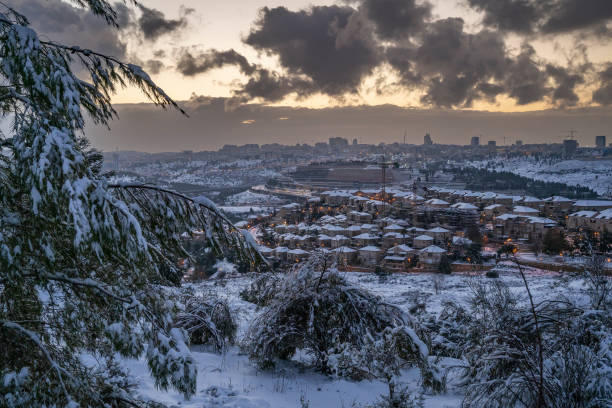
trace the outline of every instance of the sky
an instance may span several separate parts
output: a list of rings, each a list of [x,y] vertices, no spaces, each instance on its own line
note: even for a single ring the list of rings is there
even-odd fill
[[[147,102],[137,89],[122,89],[114,98],[122,119],[133,124],[133,109],[145,110],[152,119],[162,117],[188,132],[173,150],[214,148],[227,139],[239,143],[258,133],[259,143],[286,139],[321,140],[342,132],[336,125],[319,129],[318,135],[294,126],[290,136],[285,133],[293,112],[309,112],[311,119],[341,112],[384,111],[396,121],[382,124],[395,134],[407,129],[414,142],[439,121],[455,118],[458,112],[477,112],[478,121],[456,131],[440,129],[439,142],[456,142],[457,136],[490,132],[482,118],[507,113],[546,113],[566,119],[589,144],[594,132],[607,134],[611,121],[593,122],[588,117],[606,110],[612,103],[612,0],[324,0],[234,0],[220,1],[198,0],[141,0],[139,7],[130,3],[115,3],[120,30],[114,29],[68,0],[8,0],[44,38],[101,51],[143,66],[169,95],[191,109],[192,123],[199,123],[201,113],[210,108],[215,115],[206,116],[215,133],[147,107],[132,105]],[[95,144],[103,149],[132,148],[154,151],[166,149],[173,144],[145,142],[147,135],[159,130],[145,126],[132,127],[114,123],[111,132],[97,128],[89,129]],[[554,142],[566,130],[558,120],[545,127],[513,129],[514,138],[535,135]],[[264,110],[268,112],[284,112],[283,126],[266,126],[245,113]],[[359,134],[382,134],[373,139],[386,141],[375,121],[362,123]],[[413,121],[415,111],[430,113],[431,123]],[[230,132],[220,125],[231,120],[240,132]],[[495,129],[484,138],[511,138]],[[224,110],[216,110],[220,100]]]

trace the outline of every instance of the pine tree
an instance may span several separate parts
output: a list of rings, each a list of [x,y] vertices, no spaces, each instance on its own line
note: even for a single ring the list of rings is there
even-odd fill
[[[254,263],[260,259],[249,241],[205,198],[195,199],[148,185],[111,185],[101,171],[101,155],[90,149],[84,135],[85,117],[106,126],[115,115],[110,98],[118,86],[132,85],[139,88],[153,103],[164,108],[179,108],[140,67],[88,50],[44,40],[30,27],[26,17],[2,4],[0,18],[0,107],[3,118],[12,120],[10,132],[0,143],[0,405],[12,407],[35,406],[75,407],[128,407],[152,405],[135,399],[133,383],[115,360],[117,355],[136,358],[145,354],[150,371],[159,389],[175,388],[188,397],[195,392],[196,367],[186,345],[186,333],[174,324],[177,306],[170,300],[171,286],[180,282],[179,258],[189,258],[180,238],[182,233],[200,230],[215,252],[227,246],[237,248]],[[116,12],[106,0],[72,0],[116,27]],[[73,74],[75,68],[88,73],[86,80]]]

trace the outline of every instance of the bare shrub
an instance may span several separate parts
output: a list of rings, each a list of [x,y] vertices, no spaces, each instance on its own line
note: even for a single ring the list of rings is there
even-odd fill
[[[610,295],[612,292],[612,279],[606,275],[604,266],[605,264],[605,260],[603,256],[597,255],[592,255],[588,260],[586,264],[583,276],[588,286],[588,291],[591,302],[591,306],[595,309],[610,309],[610,304],[612,300]]]
[[[179,314],[177,322],[179,326],[186,330],[189,336],[191,344],[200,345],[211,345],[217,352],[223,352],[228,345],[234,344],[236,335],[237,325],[227,302],[218,298],[214,294],[200,295],[195,295],[191,293],[184,296],[184,310]]]

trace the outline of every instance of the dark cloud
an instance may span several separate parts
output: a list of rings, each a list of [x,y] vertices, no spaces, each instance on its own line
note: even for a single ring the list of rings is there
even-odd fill
[[[433,105],[449,107],[462,105],[469,106],[479,95],[477,84],[494,80],[503,80],[508,60],[506,53],[503,37],[497,33],[485,30],[472,35],[463,31],[463,20],[458,18],[443,19],[430,24],[421,41],[420,45],[415,49],[413,58],[416,69],[422,77],[430,78],[426,81],[427,89],[422,101]]]
[[[259,98],[273,102],[281,100],[288,94],[295,93],[299,97],[303,97],[309,95],[314,92],[315,88],[311,81],[295,75],[285,76],[270,71],[266,69],[257,69],[254,75],[250,77],[247,83],[242,86],[239,90],[235,91],[235,95],[239,102],[246,102],[254,98]]]
[[[76,45],[122,59],[126,57],[126,44],[118,30],[108,25],[104,20],[92,14],[88,10],[77,8],[61,0],[7,0],[6,4],[27,16],[32,26],[39,34],[43,38],[69,45]],[[122,3],[115,3],[114,7],[117,13],[117,22],[120,28],[128,27],[132,17],[132,12]]]
[[[550,88],[547,87],[548,74],[542,69],[536,59],[535,50],[530,45],[523,45],[521,53],[508,66],[508,73],[505,81],[506,91],[510,97],[514,98],[519,105],[523,105],[542,100],[550,93]]]
[[[507,95],[521,105],[547,100],[559,107],[575,106],[580,100],[574,88],[585,83],[587,60],[580,69],[547,63],[538,58],[532,46],[525,42],[517,56],[505,47],[506,31],[530,33],[526,38],[533,39],[547,30],[562,30],[561,17],[565,11],[572,10],[573,0],[501,0],[494,2],[479,0],[468,0],[470,5],[484,12],[485,29],[467,31],[462,18],[432,19],[430,2],[414,0],[345,0],[346,6],[313,6],[296,12],[283,7],[261,9],[259,17],[242,42],[267,55],[278,58],[281,70],[273,71],[248,61],[244,56],[233,50],[222,51],[211,50],[198,54],[185,50],[180,55],[176,68],[184,75],[191,76],[228,65],[237,66],[248,79],[233,90],[233,103],[246,103],[251,100],[278,101],[291,94],[301,98],[317,93],[341,99],[347,95],[357,93],[367,77],[376,74],[375,89],[380,93],[401,89],[422,91],[421,103],[435,107],[471,107],[476,100],[495,101],[499,95]],[[390,65],[400,80],[391,83],[375,69]],[[606,101],[604,84],[594,96],[595,101]],[[585,27],[589,18],[584,18],[581,27]],[[541,10],[550,7],[548,16]]]
[[[284,7],[270,8],[263,8],[253,29],[245,39],[245,43],[260,51],[277,56],[282,67],[294,75],[305,75],[310,79],[320,92],[334,96],[340,96],[347,93],[356,93],[362,81],[381,62],[380,50],[371,37],[364,34],[365,27],[353,8],[334,6],[314,6],[307,10],[291,11]]]
[[[576,85],[586,82],[581,74],[569,72],[569,69],[559,66],[548,64],[545,71],[553,78],[556,84],[552,94],[552,102],[557,105],[564,106],[575,106],[579,100],[579,98],[575,91]]]
[[[155,59],[151,59],[145,62],[145,67],[149,74],[157,74],[163,69],[164,69],[165,65],[162,61]]]
[[[504,31],[525,32],[531,32],[536,24],[540,19],[542,4],[551,2],[548,0],[538,0],[534,1],[530,0],[468,0],[468,4],[477,10],[484,12],[483,22],[487,25]]]
[[[234,50],[220,51],[213,49],[195,56],[187,50],[183,51],[177,63],[177,70],[182,74],[186,76],[192,76],[203,73],[215,68],[220,68],[226,65],[235,65],[239,67],[242,73],[250,76],[256,69],[255,65],[250,64],[246,58]]]
[[[593,92],[593,101],[602,105],[612,105],[612,64],[608,64],[607,68],[599,73],[600,85],[598,89]]]
[[[138,25],[145,39],[150,40],[155,40],[163,35],[175,32],[187,25],[187,21],[186,17],[190,14],[194,12],[194,9],[182,7],[180,9],[180,15],[179,19],[166,19],[165,15],[160,10],[145,7],[141,4],[137,5],[141,11],[141,15],[138,20]]]
[[[612,18],[612,1],[607,0],[478,0],[468,0],[468,4],[475,9],[484,12],[483,23],[501,30],[522,33],[538,32],[543,33],[560,33],[585,29],[594,30],[600,35],[610,32],[602,26]]]
[[[612,1],[608,0],[557,0],[553,6],[552,12],[542,26],[543,32],[554,33],[563,32],[595,27],[611,20],[612,18]]]
[[[362,6],[368,18],[375,24],[377,34],[384,39],[391,39],[404,38],[408,36],[422,31],[426,22],[431,16],[431,4],[425,2],[421,4],[417,4],[415,0],[362,0]]]

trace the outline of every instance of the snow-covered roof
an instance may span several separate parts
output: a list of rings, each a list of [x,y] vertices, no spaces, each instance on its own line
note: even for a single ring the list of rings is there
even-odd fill
[[[453,207],[451,208],[466,210],[476,210],[479,208],[473,205],[474,204],[459,202],[461,203],[456,203],[450,206]]]
[[[421,235],[419,236],[414,238],[415,242],[416,240],[423,241],[428,241],[433,240],[433,238],[427,235]]]
[[[437,205],[448,205],[449,203],[443,200],[439,199],[432,199],[425,201],[426,204]]]
[[[348,214],[350,215],[365,216],[371,216],[371,214],[366,212],[352,211]]]
[[[383,237],[390,238],[404,238],[404,236],[402,233],[390,231],[384,234]]]
[[[530,203],[539,202],[543,202],[543,200],[536,197],[530,196],[525,196],[519,201],[525,202],[523,203],[532,202]]]
[[[597,207],[608,208],[612,208],[612,201],[600,200],[579,200],[574,203],[575,208],[576,207]]]
[[[503,205],[499,204],[492,204],[483,208],[485,209],[483,210],[492,210],[496,208],[503,207]]]
[[[391,261],[404,261],[405,258],[400,256],[389,255],[384,257],[384,260]]]
[[[381,249],[375,246],[366,246],[359,249],[360,252],[380,252],[381,250]]]
[[[513,208],[513,212],[516,213],[539,213],[539,211],[530,207],[524,206],[516,206]]]
[[[319,202],[321,201],[320,197],[312,197],[308,199],[308,202]]]
[[[363,233],[353,237],[356,239],[377,239],[380,237],[367,233]]]
[[[605,210],[600,212],[599,215],[596,216],[597,219],[612,219],[612,209],[607,209]]]
[[[245,228],[248,224],[248,222],[246,221],[240,221],[236,223],[233,225],[237,228]]]
[[[346,240],[349,239],[346,236],[342,235],[336,235],[330,239],[334,241]]]
[[[542,217],[538,217],[530,216],[526,218],[528,219],[530,223],[541,224],[552,225],[556,225],[557,223],[556,221],[546,218]]]
[[[327,224],[322,227],[322,228],[327,230],[330,231],[343,231],[346,230],[342,227],[337,226],[332,224]]]
[[[388,249],[387,252],[388,253],[405,252],[409,252],[413,251],[413,247],[412,249],[410,246],[403,244],[395,246],[394,246]]]
[[[270,248],[266,246],[259,246],[258,249],[260,253],[270,253],[274,252],[274,249]]]
[[[569,215],[574,217],[589,218],[594,216],[598,213],[595,211],[583,210],[571,214]]]
[[[514,219],[519,217],[519,215],[508,213],[504,213],[506,214],[502,214],[497,217],[497,220],[505,220],[503,221],[510,219]]]
[[[431,245],[427,247],[422,249],[420,252],[423,253],[444,253],[447,251],[444,249],[434,245]]]
[[[449,230],[441,227],[436,227],[428,230],[428,232],[437,233],[443,233],[450,232]]]
[[[546,198],[542,201],[553,202],[568,202],[573,201],[565,197],[561,196],[553,196]]]
[[[396,224],[392,224],[385,227],[383,228],[386,230],[393,230],[400,231],[404,229],[405,228]]]
[[[286,247],[282,246],[279,246],[275,248],[274,251],[278,253],[281,252],[287,252],[290,250]]]
[[[285,205],[284,205],[280,208],[287,209],[292,209],[299,208],[300,206],[300,204],[296,203],[290,203]]]
[[[299,255],[306,254],[310,253],[309,252],[299,248],[295,248],[297,249],[290,250],[289,249],[288,254]]]

